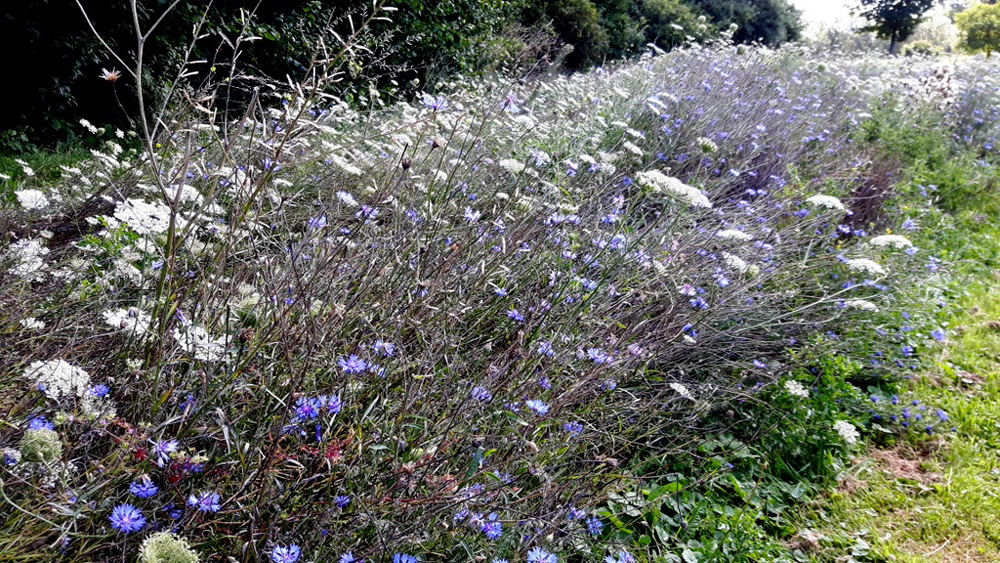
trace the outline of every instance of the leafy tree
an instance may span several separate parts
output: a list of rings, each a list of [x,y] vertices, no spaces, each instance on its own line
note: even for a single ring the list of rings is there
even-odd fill
[[[769,46],[778,46],[785,42],[798,40],[801,36],[802,28],[801,13],[786,0],[692,0],[690,4],[706,13],[714,24],[721,29],[735,23],[738,27],[732,39],[738,43],[748,43],[759,42]]]
[[[961,47],[970,52],[985,52],[989,58],[993,51],[1000,51],[1000,4],[984,4],[974,5],[956,15],[955,23],[962,32]]]
[[[683,44],[689,36],[698,39],[702,39],[709,33],[710,29],[708,25],[700,20],[706,20],[703,15],[699,20],[699,15],[689,6],[678,0],[646,0],[641,4],[642,15],[646,22],[645,39],[647,43],[653,43],[662,48],[668,49]]]
[[[606,54],[609,44],[607,33],[600,25],[598,11],[592,0],[543,0],[535,2],[526,2],[523,6],[519,19],[527,25],[550,25],[562,42],[573,46],[573,50],[566,59],[566,66],[572,69],[585,68],[601,62]]]
[[[857,31],[862,32],[874,32],[878,38],[890,41],[889,53],[894,54],[898,44],[912,35],[917,26],[924,20],[924,16],[939,0],[859,0],[858,14],[870,23]]]

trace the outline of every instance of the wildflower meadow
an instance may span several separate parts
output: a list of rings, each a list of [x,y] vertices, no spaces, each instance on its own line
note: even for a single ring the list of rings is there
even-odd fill
[[[868,441],[937,439],[954,427],[946,408],[910,396],[907,384],[956,333],[943,316],[953,308],[948,275],[961,260],[942,241],[956,212],[988,197],[977,186],[995,185],[999,76],[994,59],[856,57],[791,45],[778,50],[734,45],[724,38],[578,73],[518,80],[492,75],[454,79],[412,99],[360,105],[329,94],[351,40],[320,54],[301,82],[261,84],[238,115],[223,108],[224,82],[177,85],[167,104],[144,108],[130,131],[84,121],[90,156],[62,164],[11,163],[0,182],[0,300],[0,561],[476,562],[827,561],[795,543],[795,504],[829,486]]]

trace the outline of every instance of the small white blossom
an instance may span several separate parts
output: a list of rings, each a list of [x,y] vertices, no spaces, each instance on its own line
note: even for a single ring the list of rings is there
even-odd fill
[[[722,255],[725,263],[729,268],[742,274],[747,272],[749,268],[748,264],[744,260],[737,256],[723,251]]]
[[[642,149],[633,143],[629,141],[624,141],[622,144],[625,149],[634,154],[641,157],[644,153]]]
[[[682,383],[673,382],[669,384],[670,388],[677,392],[681,396],[688,399],[694,399],[689,391]]]
[[[39,330],[44,329],[46,325],[43,321],[38,320],[34,317],[28,317],[20,320],[20,324],[25,328],[31,330]]]
[[[142,200],[131,198],[117,204],[113,215],[115,219],[127,224],[131,230],[141,235],[158,234],[168,230],[171,211],[167,206],[161,203],[148,203]]]
[[[150,315],[134,307],[133,308],[112,310],[101,312],[106,324],[116,329],[126,330],[131,333],[135,333],[139,335],[146,334],[149,330],[152,320]]]
[[[832,196],[816,194],[804,200],[808,203],[819,206],[842,211],[846,210],[845,205],[837,198]]]
[[[46,265],[42,257],[50,253],[49,249],[36,240],[22,240],[12,243],[7,250],[9,255],[15,259],[15,265],[8,269],[8,273],[26,278],[31,281],[38,281],[43,279],[43,275],[36,273]]]

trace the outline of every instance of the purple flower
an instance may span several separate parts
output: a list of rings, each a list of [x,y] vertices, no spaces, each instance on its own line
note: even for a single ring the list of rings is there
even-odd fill
[[[35,415],[28,418],[28,429],[43,429],[54,430],[54,424],[47,420],[45,416],[41,415]]]
[[[338,563],[363,563],[365,559],[361,558],[355,558],[352,551],[348,551],[342,554],[338,560]]]
[[[342,508],[349,504],[351,500],[350,496],[344,495],[339,495],[334,497],[334,502],[337,506]]]
[[[154,444],[150,451],[157,457],[157,464],[162,467],[163,464],[170,459],[169,453],[177,451],[179,444],[177,440],[158,440],[152,443]]]
[[[390,356],[394,354],[395,350],[395,343],[387,342],[380,339],[375,341],[372,345],[372,349],[377,353],[384,356]]]
[[[187,500],[187,504],[194,507],[198,510],[209,512],[216,512],[221,508],[220,503],[220,496],[217,492],[211,491],[203,491],[197,494],[191,494]]]
[[[945,336],[945,332],[942,328],[937,328],[930,333],[933,338],[938,341],[944,340]]]
[[[582,433],[583,429],[583,425],[576,421],[565,422],[562,426],[563,430],[567,431],[572,437],[578,436]]]
[[[527,558],[528,563],[557,563],[558,561],[557,556],[539,547],[535,547],[528,551]]]
[[[338,361],[339,366],[343,369],[345,373],[361,373],[367,369],[368,365],[365,361],[361,359],[355,354],[351,354],[346,357],[341,357]]]
[[[609,363],[610,359],[608,355],[600,349],[596,348],[590,348],[585,352],[589,358],[596,363],[600,364],[605,363]]]
[[[296,402],[295,414],[294,419],[298,421],[307,420],[315,418],[319,415],[319,411],[320,405],[318,399],[309,397],[300,397]]]
[[[470,398],[476,399],[480,401],[487,402],[492,399],[492,395],[486,388],[479,386],[475,386],[470,392]]]
[[[131,493],[141,498],[147,498],[156,494],[159,489],[151,480],[148,476],[144,476],[137,481],[134,481],[128,486]]]
[[[94,395],[99,397],[107,395],[110,389],[107,385],[101,384],[97,384],[99,385],[94,385],[87,388],[87,392]]]
[[[540,400],[535,399],[525,400],[525,405],[535,412],[540,415],[544,415],[548,412],[550,408],[547,404]]]
[[[507,316],[519,322],[524,321],[524,317],[515,307],[507,311]]]
[[[603,529],[604,525],[597,517],[592,516],[587,519],[586,523],[588,531],[592,535],[599,535]]]
[[[299,558],[301,554],[301,548],[296,544],[290,544],[288,547],[277,545],[271,550],[270,557],[274,563],[295,563]]]
[[[136,531],[144,527],[147,521],[139,509],[132,505],[126,503],[114,507],[109,519],[113,528],[126,533]]]
[[[495,539],[501,537],[502,533],[502,523],[496,520],[498,514],[492,513],[486,518],[488,519],[480,524],[480,530],[490,539]]]
[[[342,402],[338,394],[328,395],[321,395],[318,399],[319,403],[326,408],[329,413],[332,414],[339,413],[342,407]]]
[[[418,559],[414,556],[409,554],[401,553],[394,553],[392,560],[393,563],[418,563]]]

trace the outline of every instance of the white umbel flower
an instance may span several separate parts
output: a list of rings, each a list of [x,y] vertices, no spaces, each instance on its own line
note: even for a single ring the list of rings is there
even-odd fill
[[[897,249],[901,249],[913,246],[912,242],[904,236],[900,235],[892,235],[890,234],[877,236],[867,241],[869,245],[880,247],[891,247]]]
[[[658,193],[663,193],[677,197],[685,201],[691,206],[705,208],[711,208],[712,204],[705,195],[695,188],[683,183],[679,179],[668,176],[656,170],[638,172],[636,177],[639,184]]]
[[[42,191],[35,189],[27,189],[25,190],[19,190],[14,192],[19,204],[26,209],[33,210],[39,210],[48,206],[50,202]]]
[[[39,389],[43,391],[48,398],[57,399],[65,395],[83,396],[90,382],[89,374],[81,368],[76,367],[61,359],[46,361],[38,361],[31,363],[24,373],[24,377],[35,381]]]
[[[837,198],[832,196],[818,194],[810,197],[805,200],[808,203],[822,207],[843,211],[847,210],[846,209],[843,203]]]
[[[852,271],[857,271],[872,275],[885,275],[886,273],[884,269],[877,263],[872,260],[860,258],[862,259],[850,259],[845,262],[848,268]]]
[[[862,299],[851,299],[843,301],[843,306],[846,308],[850,308],[868,311],[876,312],[880,309],[875,304],[870,301]]]
[[[747,272],[749,268],[748,264],[741,258],[731,253],[723,252],[722,255],[725,263],[727,267],[742,274]]]
[[[111,310],[101,312],[106,324],[114,328],[123,330],[140,335],[146,334],[149,330],[152,320],[150,315],[138,309],[134,308]]]
[[[847,421],[841,420],[837,420],[833,425],[834,430],[850,445],[854,445],[857,441],[860,435],[855,426]]]
[[[809,390],[804,387],[800,382],[793,380],[786,380],[784,385],[785,390],[790,394],[794,396],[805,398],[809,398]]]
[[[525,166],[522,162],[514,159],[503,159],[498,162],[499,166],[503,168],[512,174],[518,174],[524,170]]]
[[[718,231],[715,236],[726,240],[741,241],[749,241],[753,239],[752,236],[736,229],[727,229]]]

